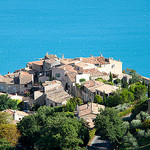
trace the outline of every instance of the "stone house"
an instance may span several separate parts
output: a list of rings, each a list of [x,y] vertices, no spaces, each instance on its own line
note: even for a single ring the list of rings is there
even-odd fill
[[[66,86],[67,80],[67,73],[76,73],[78,72],[74,69],[75,68],[70,65],[64,65],[54,68],[52,68],[52,77],[53,77],[57,80],[61,81],[64,88],[65,90],[67,87],[66,88],[67,84]]]
[[[30,90],[32,88],[33,84],[33,75],[28,73],[29,72],[20,71],[22,72],[13,73],[2,76],[0,76],[0,92],[9,93],[18,93],[23,94],[25,90]]]
[[[26,66],[29,70],[30,68],[30,72],[32,72],[34,76],[34,83],[38,83],[39,82],[39,78],[44,75],[43,64],[44,60],[42,60],[38,61],[28,62]]]
[[[11,109],[7,109],[2,112],[10,113],[8,114],[12,115],[13,119],[18,122],[22,120],[24,118],[22,117],[29,116],[29,114],[25,113],[27,112],[15,110]]]
[[[96,69],[97,68],[94,64],[82,62],[79,62],[75,63],[74,67],[77,72],[79,73],[83,73],[83,70],[86,69]]]
[[[97,117],[95,116],[101,112],[98,110],[103,109],[105,109],[105,106],[95,103],[87,103],[89,104],[80,105],[82,106],[77,106],[77,115],[79,119],[83,118],[84,119],[86,123],[89,128],[93,128],[94,127],[94,123],[93,120]]]
[[[91,57],[87,58],[82,58],[80,59],[82,62],[94,64],[96,67],[97,65],[98,70],[101,72],[106,72],[108,75],[110,72],[117,75],[121,75],[122,73],[122,63],[119,59],[119,61],[115,60],[112,59],[114,58],[104,58],[102,55],[97,57],[93,57],[91,54]]]
[[[89,80],[90,81],[86,81],[79,89],[76,85],[76,92],[77,96],[84,100],[84,102],[89,102],[94,101],[94,97],[97,95],[100,95],[103,99],[103,94],[105,91],[106,97],[111,95],[112,93],[113,92],[117,90],[118,88],[118,87],[107,84],[105,84],[101,82],[97,81]]]
[[[67,79],[66,86],[66,90],[68,93],[69,94],[73,96],[77,95],[76,94],[75,91],[76,77],[77,73],[73,72],[68,72],[66,75]]]
[[[54,107],[57,106],[61,106],[66,104],[68,99],[70,98],[70,95],[66,92],[64,90],[62,85],[60,81],[56,80],[52,80],[54,81],[46,81],[44,84],[43,82],[44,94],[47,107],[48,106]]]

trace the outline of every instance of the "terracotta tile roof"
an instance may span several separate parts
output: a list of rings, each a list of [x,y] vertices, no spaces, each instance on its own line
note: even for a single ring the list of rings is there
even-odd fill
[[[39,61],[28,62],[28,64],[32,64],[41,65],[39,66],[43,65],[43,62],[45,61],[41,60]]]
[[[140,76],[144,79],[150,81],[150,78],[149,78],[142,76]]]
[[[90,74],[92,76],[98,76],[107,75],[107,73],[101,72],[97,69],[93,68],[94,69],[84,69],[81,71],[85,74]]]
[[[117,90],[118,88],[118,87],[107,84],[105,84],[103,85],[96,88],[96,90],[103,92],[104,90],[106,94],[112,93],[112,92]]]
[[[97,88],[95,87],[103,85],[105,84],[99,81],[88,80],[90,81],[86,81],[84,84],[85,87],[89,89],[93,88]]]
[[[61,90],[57,89],[59,90],[54,90],[50,92],[50,90],[47,94],[46,97],[50,100],[57,103],[61,103],[68,100],[70,97],[70,95],[66,92],[63,90]]]
[[[89,69],[94,68],[96,67],[94,65],[90,63],[86,63],[81,61],[81,62],[76,63],[75,66],[79,67],[83,69],[89,67],[91,68]]]
[[[29,72],[22,71],[21,72],[17,72],[8,74],[3,76],[0,76],[0,82],[5,82],[7,84],[27,84],[31,82],[32,82],[32,74],[27,73]]]
[[[109,64],[109,59],[105,58],[101,56],[97,57],[95,57],[83,58],[81,60],[82,62],[94,64],[101,64],[99,65],[105,64]]]
[[[17,115],[24,116],[29,116],[29,114],[25,113],[27,112],[15,110],[11,109],[7,109],[2,112],[6,112],[12,115],[13,115],[16,111]]]
[[[96,118],[96,114],[97,114],[101,113],[99,111],[100,107],[101,109],[105,109],[105,106],[95,103],[88,103],[90,104],[80,105],[82,106],[77,106],[78,116],[80,118],[82,118],[87,122],[88,126],[92,128],[93,127],[94,127],[93,119]]]
[[[7,84],[14,84],[14,80],[13,79],[6,76],[1,76],[0,74],[0,82],[3,82]]]
[[[73,64],[74,64],[80,60],[70,59],[63,59],[61,62],[61,63],[66,65]]]
[[[68,78],[69,78],[72,83],[75,83],[75,80],[77,73],[74,72],[70,73],[71,72],[67,73]]]
[[[61,65],[63,66],[59,66],[58,68],[64,70],[71,72],[76,72],[74,73],[78,72],[74,69],[75,68],[70,65]]]
[[[20,84],[27,84],[32,83],[32,74],[30,74],[26,72],[21,72],[20,75],[19,80],[20,78]]]

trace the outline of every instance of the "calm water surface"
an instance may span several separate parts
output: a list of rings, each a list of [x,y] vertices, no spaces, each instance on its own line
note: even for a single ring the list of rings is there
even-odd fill
[[[31,0],[0,0],[0,74],[5,74],[9,71],[12,72],[17,69],[25,67],[26,63],[42,57],[48,52],[59,55],[59,57],[63,54],[68,58],[83,56],[87,57],[91,55],[98,56],[101,52],[104,57],[112,57],[115,59],[121,59],[124,69],[128,67],[134,69],[139,73],[144,76],[150,77],[150,0],[93,0]]]

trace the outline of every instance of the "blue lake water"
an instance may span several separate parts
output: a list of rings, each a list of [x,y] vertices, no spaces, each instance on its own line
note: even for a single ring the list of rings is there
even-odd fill
[[[60,58],[63,53],[68,58],[78,57],[82,56],[87,57],[91,55],[98,56],[101,52],[104,57],[112,57],[115,59],[121,59],[123,62],[123,68],[132,68],[142,75],[150,78],[150,0],[83,0],[7,0],[0,0],[0,74],[5,74],[9,71],[12,72],[17,69],[25,67],[25,64],[30,61],[33,61],[44,56],[47,52],[58,55]]]

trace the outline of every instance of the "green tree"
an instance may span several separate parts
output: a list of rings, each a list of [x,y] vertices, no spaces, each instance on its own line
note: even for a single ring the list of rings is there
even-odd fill
[[[27,148],[33,147],[36,149],[43,150],[43,149],[47,150],[51,149],[55,150],[68,149],[73,149],[83,147],[88,141],[88,131],[83,122],[78,121],[78,119],[70,112],[59,112],[60,108],[55,109],[50,107],[49,107],[44,106],[39,108],[37,113],[23,118],[18,125],[18,129],[20,130],[21,134],[21,143]]]
[[[0,112],[0,124],[6,124],[10,123],[13,119],[13,117],[8,113],[4,112]]]
[[[135,99],[140,100],[146,97],[147,89],[147,87],[145,85],[139,84],[135,86],[135,94],[134,92]]]
[[[1,138],[3,139],[0,139],[0,150],[13,150],[13,149],[9,141],[8,142],[5,138]]]
[[[119,146],[119,150],[123,150],[134,149],[134,150],[138,149],[138,144],[136,139],[129,131],[123,138],[120,145]]]
[[[122,77],[121,83],[122,83],[121,87],[124,88],[128,88],[128,86],[127,79],[123,78]]]
[[[113,82],[116,84],[122,83],[121,82],[121,80],[119,79],[117,79]]]
[[[95,95],[94,99],[94,103],[103,104],[103,100],[101,96],[97,95]]]
[[[70,98],[67,102],[67,103],[64,107],[64,111],[68,111],[72,112],[75,111],[77,105],[79,105],[83,104],[83,100],[82,100],[79,98],[75,96],[76,97]]]
[[[146,85],[145,82],[144,78],[142,81],[142,85]]]
[[[9,94],[2,94],[4,95],[0,95],[0,110],[2,111],[10,108],[11,109],[16,109],[17,107],[17,101],[12,100],[8,95]]]
[[[112,108],[106,108],[106,109],[101,111],[101,113],[97,115],[96,119],[94,120],[95,126],[97,132],[101,137],[105,139],[109,139],[111,142],[115,143],[119,143],[119,142],[121,139],[125,134],[127,129],[126,128],[123,123],[122,119],[118,116],[118,114],[116,110]]]
[[[139,74],[135,73],[131,75],[133,76],[132,77],[129,81],[129,84],[132,84],[137,82],[141,82],[142,79],[141,78]]]
[[[150,97],[150,82],[148,85],[148,97]]]
[[[103,93],[103,103],[106,107],[107,105],[107,100],[105,90]]]
[[[109,80],[111,83],[113,79],[112,74],[110,71]]]

